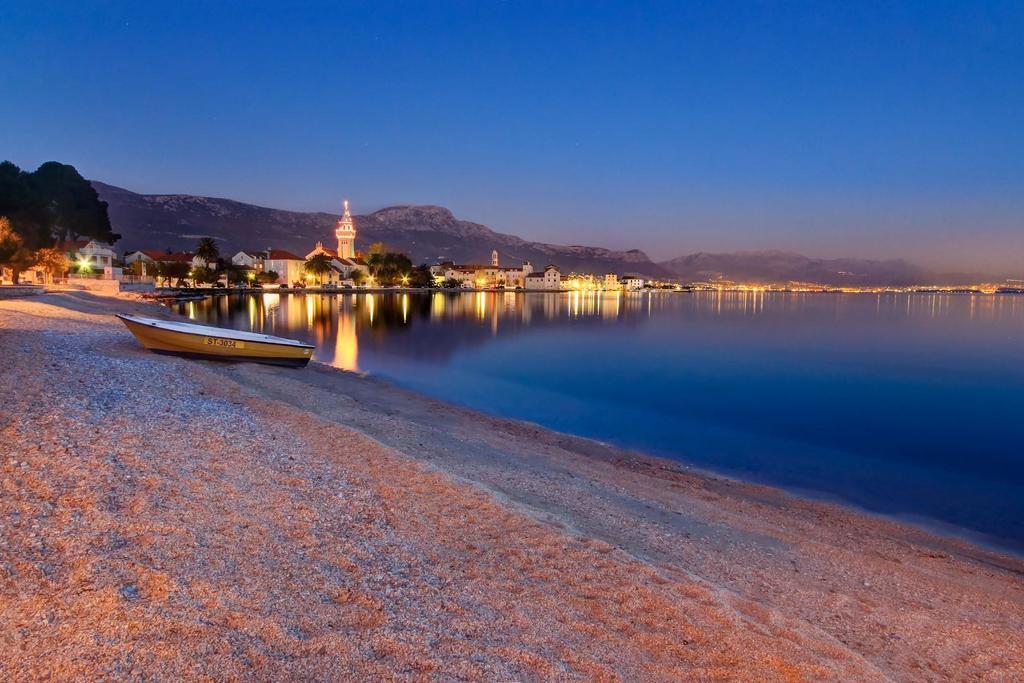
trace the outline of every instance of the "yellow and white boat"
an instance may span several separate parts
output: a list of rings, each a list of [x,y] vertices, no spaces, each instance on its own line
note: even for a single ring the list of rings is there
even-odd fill
[[[159,353],[206,359],[233,361],[246,361],[297,367],[305,366],[311,358],[315,347],[296,340],[255,333],[188,323],[135,316],[116,314],[129,330],[147,349]]]

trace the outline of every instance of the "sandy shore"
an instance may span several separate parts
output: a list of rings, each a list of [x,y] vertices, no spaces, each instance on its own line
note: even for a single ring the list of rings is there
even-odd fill
[[[357,678],[683,680],[1024,680],[1024,561],[829,504],[799,500],[775,490],[690,471],[678,465],[439,403],[376,380],[313,365],[304,370],[190,361],[146,353],[110,314],[116,311],[169,315],[151,303],[67,293],[0,301],[0,490],[0,672],[4,679]]]

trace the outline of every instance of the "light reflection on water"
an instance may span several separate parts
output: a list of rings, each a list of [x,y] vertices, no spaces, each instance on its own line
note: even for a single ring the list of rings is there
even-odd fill
[[[316,359],[343,369],[371,373],[449,401],[792,488],[840,498],[880,512],[939,520],[987,534],[1006,547],[1024,548],[1024,297],[949,294],[789,294],[751,291],[683,293],[448,293],[326,294],[270,293],[223,297],[180,305],[179,311],[199,321],[305,339],[317,345]]]

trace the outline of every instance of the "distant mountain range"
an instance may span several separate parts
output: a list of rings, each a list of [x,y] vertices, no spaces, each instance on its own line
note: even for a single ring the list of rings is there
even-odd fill
[[[818,259],[781,251],[757,251],[713,254],[700,252],[656,264],[641,250],[616,251],[598,247],[558,245],[526,241],[516,236],[499,233],[483,225],[459,219],[443,206],[393,206],[357,217],[357,249],[364,250],[372,243],[382,242],[409,255],[415,263],[449,261],[460,263],[489,263],[492,249],[498,251],[502,264],[515,265],[529,259],[537,268],[553,262],[564,271],[630,273],[685,282],[724,280],[763,283],[810,282],[834,285],[872,285],[951,284],[984,280],[986,276],[978,274],[946,274],[931,272],[904,260]],[[301,255],[307,254],[318,240],[333,246],[337,214],[284,211],[225,199],[188,195],[143,195],[97,181],[91,181],[102,199],[108,202],[113,229],[123,236],[118,249],[192,249],[200,237],[216,237],[224,254],[232,254],[240,249],[261,250],[270,247],[286,249]]]
[[[747,282],[772,283],[801,282],[856,286],[879,285],[910,285],[930,282],[937,275],[901,259],[887,260],[845,259],[816,259],[793,253],[778,251],[751,251],[730,253],[697,253],[676,258],[661,264],[684,281],[710,281],[724,279],[742,283]]]

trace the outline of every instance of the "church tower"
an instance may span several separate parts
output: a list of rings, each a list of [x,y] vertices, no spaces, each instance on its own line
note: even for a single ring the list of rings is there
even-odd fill
[[[344,209],[342,218],[338,221],[335,233],[338,241],[338,257],[351,259],[356,257],[355,244],[356,229],[351,215],[349,209],[349,203],[347,199],[343,203]]]
[[[499,268],[499,256],[497,250],[493,250],[491,256],[491,264],[493,268]]]

